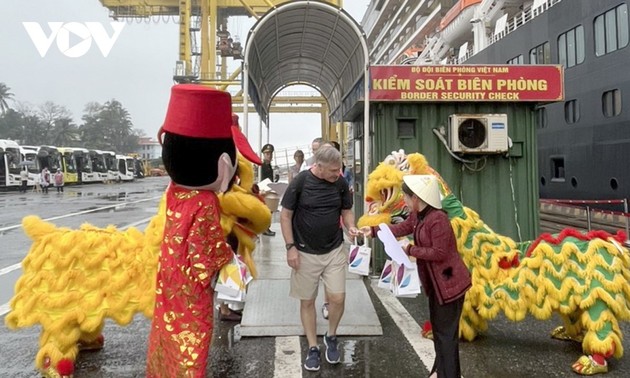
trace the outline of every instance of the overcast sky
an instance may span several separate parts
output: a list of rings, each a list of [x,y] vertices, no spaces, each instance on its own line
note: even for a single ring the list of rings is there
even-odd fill
[[[2,29],[0,36],[0,81],[9,86],[16,100],[35,107],[47,101],[65,106],[72,112],[76,123],[80,125],[85,103],[92,101],[103,103],[112,99],[119,100],[130,113],[135,128],[142,129],[150,136],[155,136],[163,120],[171,86],[175,62],[178,58],[178,26],[173,20],[129,21],[123,26],[106,57],[100,48],[107,49],[107,40],[96,36],[101,26],[110,39],[115,32],[107,11],[98,0],[12,0],[4,1],[0,18]],[[270,116],[270,140],[279,148],[307,144],[320,133],[319,114],[274,114]],[[228,23],[229,32],[244,39],[254,20],[241,17],[231,17]],[[345,0],[345,8],[359,23],[370,0]],[[255,126],[255,132],[250,132],[250,142],[254,147],[258,146],[257,130],[258,118],[250,118],[250,125]],[[61,29],[53,39],[46,41],[52,34],[48,22],[59,22]],[[79,34],[89,33],[84,40],[65,30],[71,30]],[[70,36],[68,47],[64,46],[65,36]]]

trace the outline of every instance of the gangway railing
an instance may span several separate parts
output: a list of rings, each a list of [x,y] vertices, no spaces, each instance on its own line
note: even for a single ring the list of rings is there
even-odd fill
[[[572,207],[578,207],[586,210],[587,225],[588,231],[592,231],[592,215],[595,213],[605,215],[619,216],[624,218],[626,237],[625,245],[630,247],[629,230],[630,232],[630,215],[628,205],[628,198],[623,199],[599,200],[582,200],[560,199],[540,199],[540,203],[544,203]],[[623,206],[623,211],[606,210],[598,208],[595,208],[591,205],[619,205]]]

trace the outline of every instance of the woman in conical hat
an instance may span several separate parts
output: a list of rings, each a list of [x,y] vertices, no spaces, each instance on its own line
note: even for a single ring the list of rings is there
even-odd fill
[[[405,175],[403,179],[402,189],[405,203],[409,208],[409,216],[403,223],[389,226],[395,237],[413,235],[414,243],[408,245],[405,249],[406,254],[416,258],[421,282],[425,293],[429,299],[430,318],[432,325],[436,357],[429,377],[450,378],[457,378],[461,377],[458,343],[459,331],[458,327],[466,291],[471,287],[471,276],[458,252],[454,233],[446,213],[442,209],[438,181],[434,175]],[[363,227],[364,234],[376,235],[377,228]]]

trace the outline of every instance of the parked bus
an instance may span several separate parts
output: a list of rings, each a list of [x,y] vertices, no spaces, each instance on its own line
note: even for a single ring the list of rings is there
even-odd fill
[[[64,180],[65,184],[70,184],[77,183],[78,181],[77,167],[75,157],[72,148],[64,147],[59,147],[58,150],[61,156],[61,169],[64,175]],[[53,175],[56,171],[49,168],[49,169]]]
[[[133,158],[134,160],[134,174],[136,178],[144,178],[147,173],[145,164],[142,160],[140,154],[135,153],[131,153],[129,156]]]
[[[105,157],[104,152],[99,150],[89,149],[89,156],[91,164],[92,170],[100,182],[106,182],[109,180],[108,175],[107,163]]]
[[[124,181],[132,181],[134,178],[134,161],[133,157],[122,155],[116,155],[117,160],[118,162],[119,180]]]
[[[20,149],[17,142],[10,140],[0,139],[0,187],[17,187],[21,185],[20,170],[22,170]]]
[[[118,166],[118,162],[116,153],[112,151],[102,151],[106,164],[108,177],[107,178],[108,181],[117,181],[120,179],[119,175]]]
[[[40,147],[32,146],[24,146],[20,145],[20,150],[22,161],[22,165],[26,167],[28,171],[28,179],[27,186],[34,186],[36,182],[40,183],[41,171],[44,168],[40,168],[39,160],[37,154]]]
[[[72,151],[75,161],[77,173],[78,182],[81,183],[97,182],[100,181],[99,175],[94,172],[92,167],[92,163],[89,152],[86,148],[71,147]]]
[[[37,155],[39,166],[40,173],[44,168],[48,168],[50,172],[54,173],[58,169],[62,167],[62,158],[60,153],[57,147],[51,146],[40,146],[37,150]]]
[[[143,162],[143,161],[138,158],[134,158],[134,173],[136,178],[144,178],[145,176],[145,166]]]

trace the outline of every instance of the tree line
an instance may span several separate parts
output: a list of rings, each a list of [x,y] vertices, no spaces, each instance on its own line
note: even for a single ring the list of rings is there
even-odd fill
[[[12,139],[23,145],[51,145],[61,147],[84,147],[93,149],[112,150],[122,153],[130,153],[138,149],[138,139],[144,135],[144,131],[138,129],[134,129],[130,114],[119,101],[113,99],[102,104],[95,102],[87,102],[81,119],[81,123],[77,125],[73,120],[71,112],[64,106],[48,101],[35,107],[16,101],[10,88],[4,83],[0,82],[0,139]],[[10,107],[9,103],[15,103],[14,107]]]

